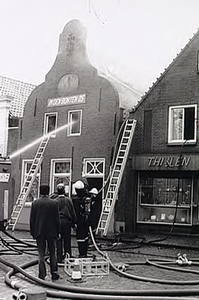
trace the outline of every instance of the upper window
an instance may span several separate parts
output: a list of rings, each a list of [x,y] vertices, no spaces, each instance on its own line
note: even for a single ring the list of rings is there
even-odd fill
[[[195,105],[188,105],[184,106],[180,106],[170,107],[169,110],[169,121],[168,142],[170,143],[177,144],[186,142],[189,143],[195,143],[196,141],[196,128],[197,110],[197,106]]]
[[[82,115],[82,111],[80,110],[75,110],[73,111],[69,111],[68,114],[68,125],[69,123],[68,131],[68,135],[70,136],[81,135],[81,131]]]
[[[50,133],[50,132],[55,130],[57,127],[57,113],[47,113],[45,114],[44,123],[44,134],[46,134]],[[54,133],[50,136],[53,137],[57,136],[56,135],[56,133]]]

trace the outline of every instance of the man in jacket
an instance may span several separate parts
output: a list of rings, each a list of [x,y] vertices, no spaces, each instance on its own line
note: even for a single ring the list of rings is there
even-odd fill
[[[40,185],[40,198],[36,200],[32,203],[30,215],[30,232],[33,237],[36,241],[38,250],[39,262],[39,273],[38,277],[44,280],[47,274],[46,269],[45,262],[45,258],[46,246],[48,246],[49,253],[50,257],[50,267],[51,277],[53,281],[59,279],[59,275],[57,272],[58,270],[56,254],[56,243],[58,238],[60,234],[60,221],[59,216],[58,205],[57,201],[49,199],[49,185]]]
[[[65,194],[65,189],[64,184],[59,184],[57,187],[57,193],[58,195],[56,199],[58,203],[59,213],[61,225],[61,237],[57,242],[57,254],[58,262],[60,262],[65,258],[67,254],[71,257],[71,227],[75,228],[76,222],[76,215],[72,201]]]
[[[87,257],[88,246],[89,230],[89,219],[91,200],[87,187],[85,187],[85,185],[82,180],[78,180],[74,185],[75,190],[76,194],[72,198],[77,218],[77,224],[76,235],[78,246],[79,253],[79,257],[82,258]],[[87,202],[87,200],[90,200],[90,201]]]

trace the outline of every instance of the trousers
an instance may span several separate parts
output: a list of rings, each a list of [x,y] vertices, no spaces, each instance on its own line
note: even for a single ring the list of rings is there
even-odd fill
[[[50,268],[51,276],[53,276],[58,270],[56,252],[56,243],[57,239],[53,237],[45,237],[41,236],[36,239],[36,241],[38,250],[39,266],[39,273],[38,277],[44,280],[47,274],[46,270],[45,259],[47,247],[48,247],[49,254],[50,258]]]
[[[79,254],[80,257],[85,257],[87,256],[88,246],[89,228],[89,224],[88,220],[87,220],[82,217],[77,223],[76,235],[77,239]]]
[[[60,218],[61,228],[61,237],[57,242],[57,256],[58,262],[60,262],[65,258],[67,253],[68,253],[70,257],[72,256],[71,245],[71,225],[68,221],[68,220],[64,218]]]

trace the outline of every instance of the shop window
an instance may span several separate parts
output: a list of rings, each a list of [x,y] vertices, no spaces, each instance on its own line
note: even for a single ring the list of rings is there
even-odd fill
[[[76,110],[74,111],[69,111],[68,114],[68,125],[69,123],[68,132],[68,136],[74,136],[81,135],[81,131],[82,117],[82,111],[80,110]]]
[[[55,159],[51,161],[51,181],[50,186],[51,192],[55,192],[59,183],[63,183],[65,186],[65,193],[69,195],[70,195],[70,189],[71,183],[70,185],[71,177],[71,160],[69,159]]]
[[[168,142],[171,144],[178,144],[186,142],[187,143],[195,143],[196,141],[196,132],[197,106],[195,105],[189,105],[185,106],[171,107],[169,109],[169,127]]]
[[[36,176],[34,181],[33,182],[30,192],[26,200],[26,204],[31,203],[31,202],[39,197],[39,193],[40,179],[40,168]],[[32,164],[33,160],[23,160],[22,168],[22,172],[21,189],[24,183],[26,178],[27,178],[30,168]]]
[[[185,225],[192,224],[192,219],[193,195],[193,186],[191,177],[184,177],[178,178],[177,176],[171,177],[151,177],[141,173],[139,178],[138,189],[138,205],[137,218],[138,222],[162,223],[167,224],[175,223]]]
[[[191,178],[161,178],[141,177],[139,184],[139,192],[140,204],[166,205],[176,205],[176,202],[178,202],[178,205],[190,205],[191,201],[191,186],[192,181]]]
[[[56,129],[57,129],[57,113],[47,113],[45,114],[44,123],[44,134],[47,134]],[[56,133],[54,133],[50,136],[53,137],[57,136],[56,135]]]

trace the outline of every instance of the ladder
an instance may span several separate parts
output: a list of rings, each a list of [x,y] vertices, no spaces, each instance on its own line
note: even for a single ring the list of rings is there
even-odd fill
[[[125,122],[124,128],[121,140],[113,168],[110,178],[109,184],[106,195],[105,199],[103,201],[103,205],[102,210],[97,229],[97,234],[104,235],[104,237],[107,233],[109,225],[114,208],[117,197],[118,192],[121,182],[124,170],[128,156],[136,124],[137,121],[133,119],[127,119]]]
[[[18,197],[14,206],[13,209],[10,220],[8,222],[8,226],[7,224],[8,229],[12,229],[14,231],[16,225],[24,205],[29,194],[33,183],[37,175],[39,169],[41,165],[43,158],[43,154],[44,152],[50,137],[50,135],[47,135],[42,139],[39,146],[27,176],[24,182]]]

